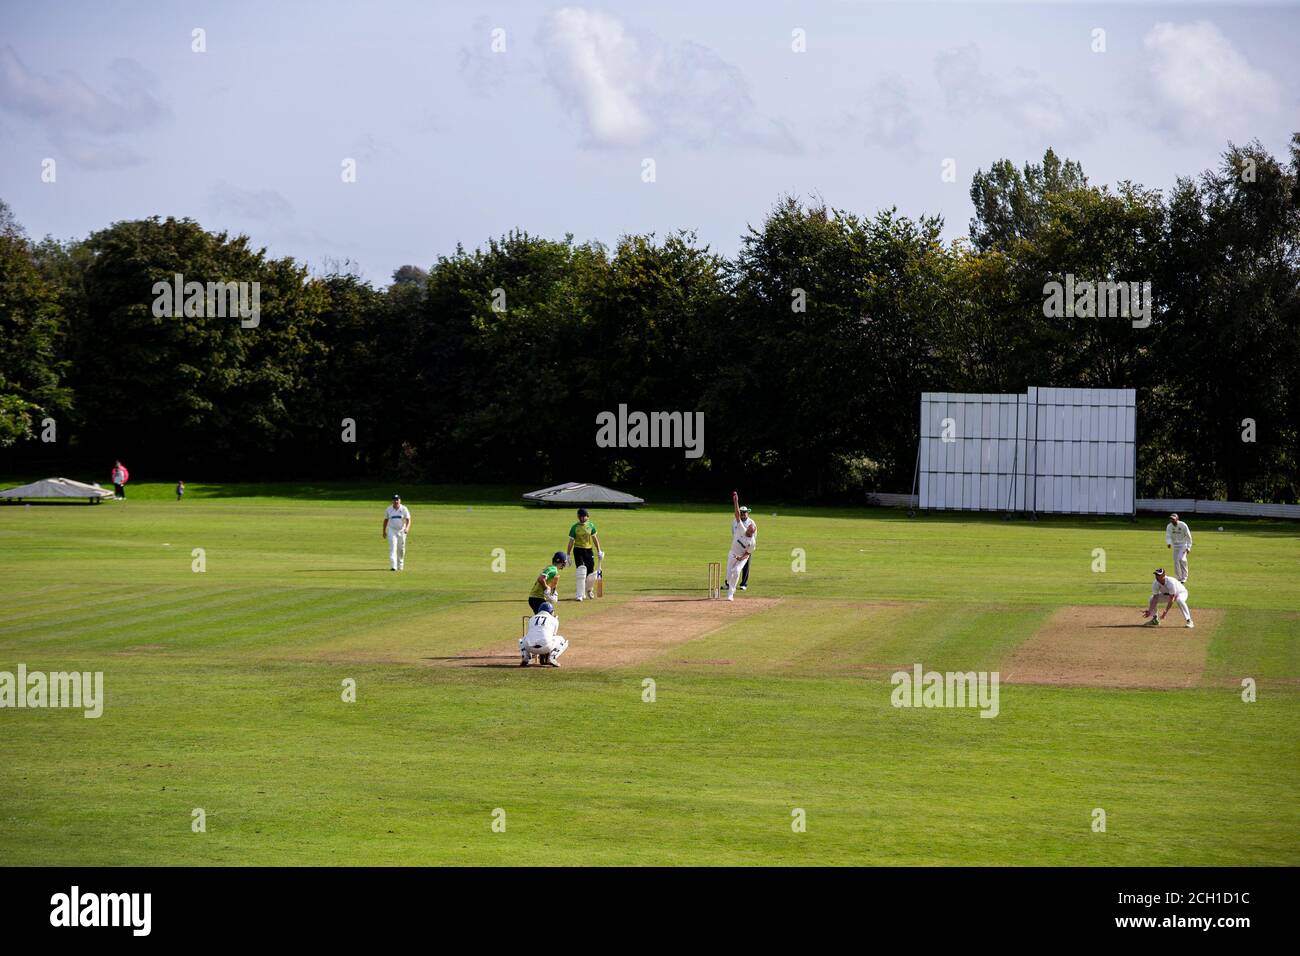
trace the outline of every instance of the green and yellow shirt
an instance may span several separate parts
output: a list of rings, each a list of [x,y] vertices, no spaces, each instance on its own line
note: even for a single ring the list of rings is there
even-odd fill
[[[554,591],[555,586],[555,581],[558,575],[558,570],[553,564],[542,570],[540,574],[544,577],[548,587]],[[541,583],[535,580],[531,591],[529,597],[542,599],[546,597],[544,589]]]
[[[576,523],[570,528],[569,537],[575,541],[575,547],[591,550],[593,546],[593,537],[597,532],[595,525],[590,521],[583,523]]]

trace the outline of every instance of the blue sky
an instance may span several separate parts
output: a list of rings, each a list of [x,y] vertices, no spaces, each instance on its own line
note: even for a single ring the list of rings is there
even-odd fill
[[[377,2],[118,3],[46,1],[0,12],[0,192],[31,236],[80,237],[113,221],[155,215],[191,216],[208,228],[244,232],[274,255],[291,255],[320,271],[328,260],[352,260],[363,275],[380,284],[402,263],[422,265],[516,227],[549,237],[613,242],[622,234],[690,228],[726,255],[783,194],[812,195],[863,215],[895,205],[904,215],[942,214],[949,238],[966,234],[970,176],[997,159],[1036,160],[1047,146],[1080,161],[1095,184],[1129,179],[1162,189],[1215,163],[1227,142],[1258,138],[1279,157],[1300,125],[1300,8],[1293,4],[937,3],[633,3],[564,6],[537,3]],[[356,183],[341,181],[343,160],[356,160]],[[56,160],[56,182],[42,182],[42,161]],[[205,33],[206,52],[193,52],[193,29]],[[956,182],[941,178],[945,158],[955,161]],[[1105,52],[1093,52],[1095,28],[1105,30]],[[646,158],[655,163],[655,182],[642,181]],[[794,52],[796,29],[804,32],[806,51]]]

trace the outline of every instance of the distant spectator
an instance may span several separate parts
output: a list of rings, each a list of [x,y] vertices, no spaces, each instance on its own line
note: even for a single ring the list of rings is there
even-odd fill
[[[176,486],[176,493],[177,501],[181,501],[185,493],[185,484],[183,480],[179,480]]]
[[[129,471],[120,461],[116,461],[111,473],[111,481],[115,489],[115,498],[119,500],[125,500],[125,485],[129,480]]]

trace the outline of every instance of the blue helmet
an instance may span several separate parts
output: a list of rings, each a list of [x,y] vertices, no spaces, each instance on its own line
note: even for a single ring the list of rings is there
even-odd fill
[[[542,602],[538,609],[538,613],[543,613],[554,614],[554,606],[549,602]]]
[[[558,565],[567,565],[568,561],[568,557],[566,553],[557,551],[553,556],[552,563]]]

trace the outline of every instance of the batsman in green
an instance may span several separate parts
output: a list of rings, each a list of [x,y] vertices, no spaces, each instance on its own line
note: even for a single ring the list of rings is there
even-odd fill
[[[589,520],[589,513],[586,508],[579,508],[577,512],[577,522],[570,528],[566,556],[571,553],[575,562],[576,600],[581,601],[595,596],[597,581],[595,558],[603,559],[604,555],[597,533],[596,526]]]

